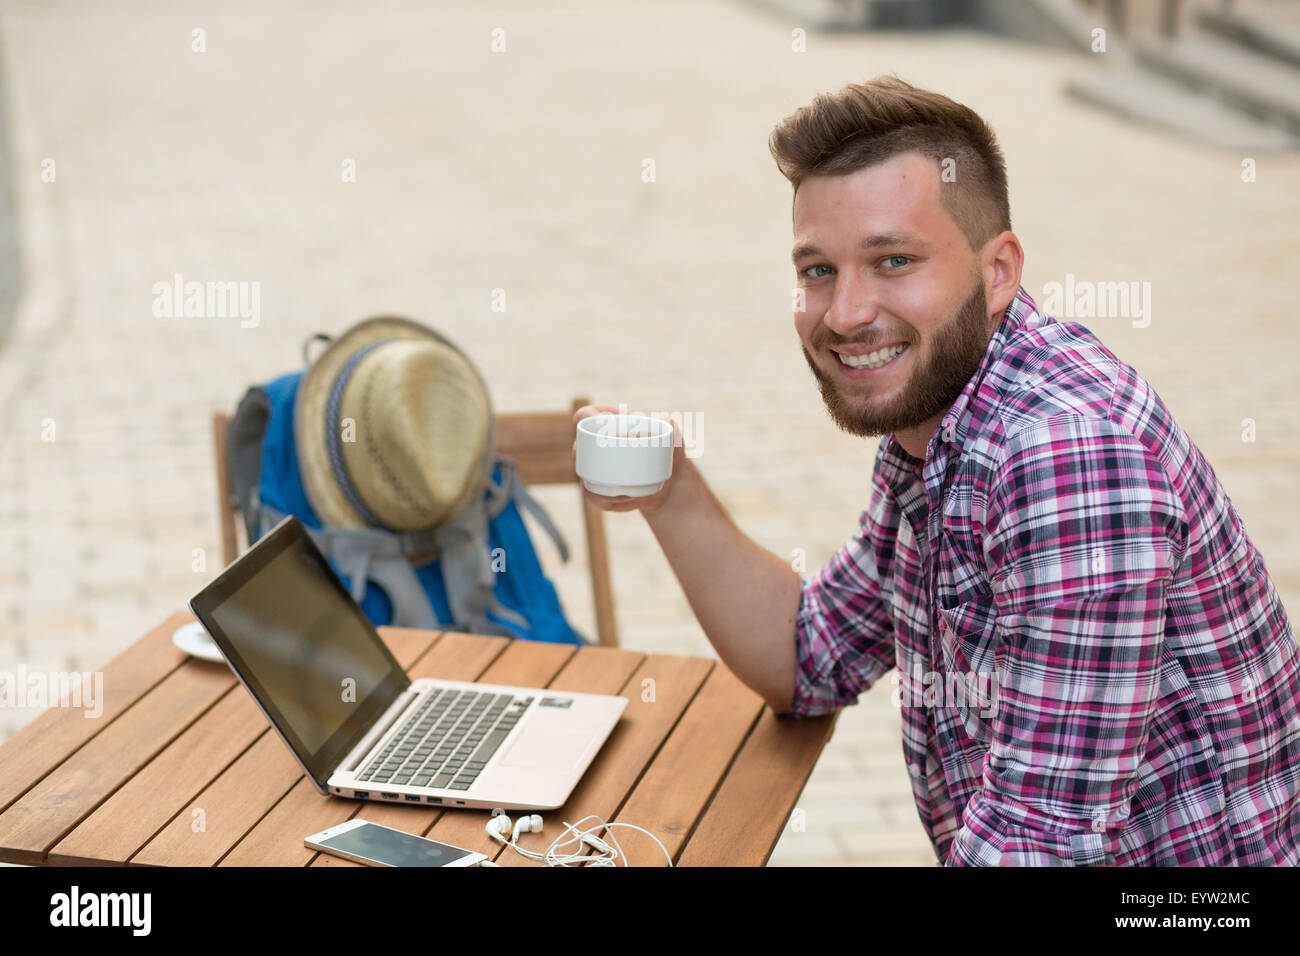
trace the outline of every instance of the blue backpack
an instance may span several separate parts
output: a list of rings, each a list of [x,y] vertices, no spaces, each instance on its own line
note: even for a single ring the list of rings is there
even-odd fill
[[[591,643],[568,624],[554,587],[543,572],[519,509],[522,504],[554,541],[563,561],[568,561],[568,547],[547,514],[528,493],[510,458],[497,455],[485,493],[486,535],[478,527],[453,545],[474,553],[473,560],[460,559],[445,566],[441,556],[421,563],[417,556],[430,556],[431,533],[403,534],[375,528],[355,529],[325,528],[309,502],[300,473],[293,428],[295,395],[303,372],[294,372],[247,390],[230,424],[228,447],[232,487],[252,543],[288,514],[296,515],[373,624],[467,631],[556,643]]]

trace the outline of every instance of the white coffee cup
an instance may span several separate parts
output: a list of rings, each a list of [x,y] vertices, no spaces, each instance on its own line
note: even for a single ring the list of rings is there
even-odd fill
[[[639,497],[651,495],[660,490],[672,473],[673,451],[672,422],[641,415],[606,413],[582,419],[577,426],[575,471],[587,489],[599,495]],[[646,437],[625,437],[637,433]]]

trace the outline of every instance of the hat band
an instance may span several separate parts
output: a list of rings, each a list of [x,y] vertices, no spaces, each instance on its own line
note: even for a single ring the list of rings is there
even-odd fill
[[[325,426],[327,449],[334,478],[350,503],[369,525],[378,528],[385,528],[384,524],[362,500],[351,480],[343,458],[341,444],[341,402],[347,384],[360,361],[378,347],[395,340],[390,338],[377,341],[357,351],[341,368],[333,384],[325,410]]]

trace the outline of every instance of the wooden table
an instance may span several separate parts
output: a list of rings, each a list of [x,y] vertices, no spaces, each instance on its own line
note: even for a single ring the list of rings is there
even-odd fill
[[[172,644],[170,635],[193,616],[180,611],[110,662],[103,671],[102,715],[89,719],[81,708],[53,707],[0,746],[0,862],[55,865],[336,866],[356,865],[303,847],[304,836],[357,816],[486,854],[501,865],[537,866],[485,835],[488,812],[353,801],[319,794],[228,666],[191,659]],[[834,725],[834,716],[801,721],[778,718],[722,664],[711,659],[521,641],[459,633],[383,628],[379,632],[412,678],[433,677],[622,695],[630,701],[617,727],[563,808],[543,814],[545,831],[521,836],[520,845],[541,851],[570,823],[587,814],[637,824],[658,835],[679,865],[764,865]],[[663,855],[649,839],[628,829],[616,832],[633,865],[664,865]]]

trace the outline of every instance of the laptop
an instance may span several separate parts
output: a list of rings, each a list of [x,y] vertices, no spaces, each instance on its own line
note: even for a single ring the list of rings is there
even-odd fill
[[[628,701],[622,697],[408,677],[297,518],[288,516],[188,602],[235,672],[321,793],[355,799],[456,807],[544,810],[562,806],[618,721]]]

